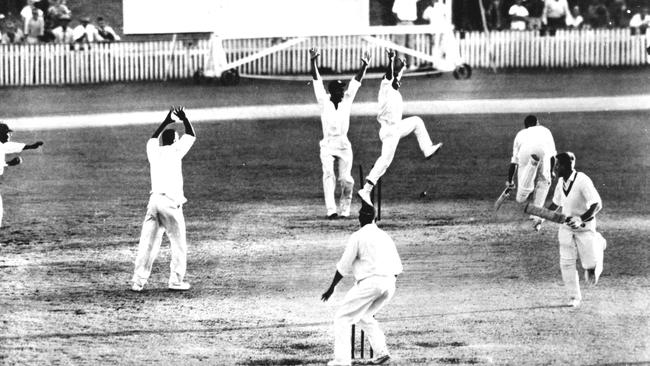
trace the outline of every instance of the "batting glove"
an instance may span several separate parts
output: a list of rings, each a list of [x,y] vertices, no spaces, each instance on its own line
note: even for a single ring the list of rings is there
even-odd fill
[[[576,216],[570,216],[569,218],[568,216],[565,223],[570,227],[573,229],[577,229],[583,226],[583,222],[580,217]]]

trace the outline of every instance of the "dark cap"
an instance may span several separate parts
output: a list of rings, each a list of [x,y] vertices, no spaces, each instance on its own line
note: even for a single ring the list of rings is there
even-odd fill
[[[359,216],[362,217],[362,216],[369,217],[374,219],[375,215],[375,210],[373,206],[368,205],[365,201],[361,200],[362,205],[359,211]]]
[[[575,154],[569,151],[565,152],[563,152],[556,155],[557,164],[561,162],[567,164],[573,168],[575,167],[575,163],[576,159]]]
[[[530,127],[535,126],[538,124],[538,120],[536,116],[532,115],[528,115],[524,120],[525,127]]]
[[[14,130],[10,129],[8,125],[4,123],[0,123],[0,133],[5,134],[13,131]]]
[[[341,91],[345,88],[346,84],[343,81],[339,80],[333,80],[335,81],[331,81],[328,85],[328,90],[330,93],[330,94],[336,91]]]

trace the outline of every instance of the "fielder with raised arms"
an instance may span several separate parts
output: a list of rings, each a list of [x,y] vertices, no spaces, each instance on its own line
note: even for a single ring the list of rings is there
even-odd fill
[[[0,178],[4,173],[4,168],[8,166],[15,166],[21,164],[22,160],[20,156],[15,157],[9,161],[5,161],[7,154],[18,154],[24,150],[35,149],[44,144],[40,140],[32,144],[28,144],[10,141],[13,130],[10,129],[8,125],[4,123],[0,123]],[[1,228],[3,216],[3,207],[2,198],[0,195],[0,226]]]
[[[555,162],[556,149],[553,137],[549,129],[539,124],[537,117],[529,114],[524,120],[525,128],[519,131],[514,139],[512,156],[506,186],[511,189],[515,189],[514,176],[517,171],[517,185],[516,201],[520,203],[526,202],[534,191],[532,201],[535,206],[544,206],[552,180],[552,172]],[[534,230],[539,231],[544,220],[536,216],[531,216]]]
[[[596,231],[596,220],[595,216],[602,208],[602,201],[591,179],[585,174],[575,170],[575,156],[570,151],[556,155],[557,164],[556,171],[559,178],[553,196],[553,201],[549,206],[549,210],[555,210],[561,207],[561,213],[567,216],[566,223],[560,226],[558,232],[561,271],[564,284],[569,297],[569,306],[578,307],[582,298],[579,283],[579,278],[576,266],[576,262],[579,256],[583,268],[585,269],[584,278],[587,284],[596,285],[603,269],[604,251],[606,247],[606,242],[602,235]]]
[[[390,301],[394,294],[396,278],[403,270],[402,264],[394,242],[389,235],[375,225],[375,211],[373,207],[362,202],[362,206],[359,212],[359,220],[361,228],[351,235],[347,242],[344,252],[336,266],[337,270],[330,286],[322,296],[322,301],[327,301],[333,293],[336,286],[344,276],[354,276],[355,284],[347,293],[340,307],[336,313],[334,323],[335,340],[334,351],[334,359],[327,365],[351,365],[351,325],[356,323],[366,332],[371,346],[377,356],[372,360],[372,364],[381,364],[387,362],[390,358],[384,334],[374,316],[378,312]]]
[[[188,152],[196,140],[195,132],[182,107],[171,108],[165,119],[155,131],[146,145],[147,157],[150,163],[151,185],[152,186],[146,215],[143,223],[132,280],[132,290],[138,292],[142,290],[150,275],[154,261],[158,254],[162,239],[163,233],[167,233],[171,248],[171,259],[168,286],[170,290],[186,290],[190,289],[190,284],[184,281],[186,270],[187,245],[186,240],[186,229],[182,206],[187,200],[184,195],[182,171],[182,159]],[[172,112],[182,121],[185,129],[185,133],[179,140],[175,129],[167,129],[167,126],[175,122],[172,118]]]
[[[345,83],[339,80],[331,81],[328,85],[329,95],[325,90],[317,65],[317,60],[320,54],[316,48],[310,49],[311,67],[314,91],[320,108],[323,136],[320,142],[320,156],[323,172],[323,186],[327,217],[331,219],[349,216],[354,183],[351,173],[353,158],[352,148],[347,135],[349,127],[352,102],[360,86],[370,61],[370,55],[366,52],[361,59],[362,66],[356,75],[351,80],[346,91]],[[336,180],[334,165],[334,160],[338,160],[339,181],[341,188],[341,194],[338,211],[335,198]]]
[[[379,136],[382,143],[381,154],[366,178],[364,186],[358,193],[359,197],[369,205],[372,205],[370,195],[375,184],[383,176],[393,160],[399,141],[411,133],[415,134],[420,148],[426,159],[430,159],[441,147],[443,143],[433,144],[422,119],[416,115],[402,120],[403,110],[403,100],[399,89],[401,85],[400,81],[404,70],[407,66],[403,58],[398,59],[398,63],[394,65],[395,51],[389,49],[387,52],[389,63],[384,77],[381,83],[378,98],[379,105],[378,120],[380,127]]]

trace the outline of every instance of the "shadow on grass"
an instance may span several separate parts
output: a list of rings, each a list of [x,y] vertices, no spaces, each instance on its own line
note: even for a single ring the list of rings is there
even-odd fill
[[[322,359],[305,359],[293,358],[273,359],[259,359],[249,360],[242,362],[237,363],[237,365],[250,366],[262,366],[266,365],[270,366],[275,365],[294,365],[317,364],[322,364],[324,363]]]
[[[62,338],[64,339],[84,337],[98,338],[134,336],[143,335],[178,334],[189,333],[217,333],[235,331],[255,331],[267,329],[276,329],[299,328],[331,325],[330,321],[324,322],[314,322],[289,324],[285,323],[256,326],[239,326],[215,328],[166,329],[142,329],[107,332],[83,332],[61,333],[30,334],[22,335],[6,335],[0,336],[0,340],[42,339],[53,338]],[[419,315],[382,318],[378,320],[385,322],[401,321],[407,319],[422,319],[449,316],[479,313],[489,313],[519,311],[526,311],[538,309],[543,309],[564,308],[570,306],[564,305],[548,305],[544,306],[539,306],[512,308],[480,310]]]

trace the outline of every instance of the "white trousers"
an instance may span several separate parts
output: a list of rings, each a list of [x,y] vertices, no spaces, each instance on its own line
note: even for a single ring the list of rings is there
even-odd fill
[[[349,364],[351,361],[351,324],[357,324],[365,333],[376,356],[388,354],[385,336],[374,316],[392,297],[395,291],[395,276],[372,276],[357,283],[350,289],[344,298],[341,306],[336,313],[334,323],[335,340],[334,355],[336,363]]]
[[[392,126],[382,125],[379,134],[380,139],[382,143],[381,155],[377,160],[366,179],[375,184],[383,176],[393,160],[399,141],[413,132],[416,136],[419,146],[423,153],[432,146],[432,142],[422,119],[416,116],[411,116]]]
[[[182,282],[186,272],[186,258],[187,254],[186,229],[182,206],[167,196],[160,194],[151,194],[144,220],[135,263],[134,275],[132,281],[140,286],[144,286],[150,276],[153,264],[158,254],[162,240],[163,233],[166,233],[170,241],[171,255],[169,283],[177,283]]]
[[[328,216],[337,213],[337,208],[335,196],[336,182],[337,181],[334,169],[334,161],[338,159],[338,179],[341,190],[341,194],[339,204],[338,214],[342,216],[349,216],[354,184],[354,180],[351,174],[353,158],[352,150],[350,146],[343,148],[332,148],[321,142],[320,156],[323,173],[323,187],[325,203]]]
[[[551,185],[550,175],[545,172],[550,170],[550,168],[543,158],[540,162],[536,162],[532,159],[527,159],[520,167],[517,178],[518,184],[516,198],[517,202],[522,203],[527,201],[531,193],[535,192],[532,199],[533,204],[537,206],[543,207]]]
[[[604,251],[606,247],[606,240],[595,229],[596,225],[595,219],[585,224],[585,228],[575,230],[565,225],[561,225],[558,231],[558,235],[560,255],[560,263],[562,276],[566,291],[569,298],[582,299],[579,284],[579,278],[577,270],[576,262],[579,257],[583,269],[595,269],[597,278],[603,270],[603,263]]]

